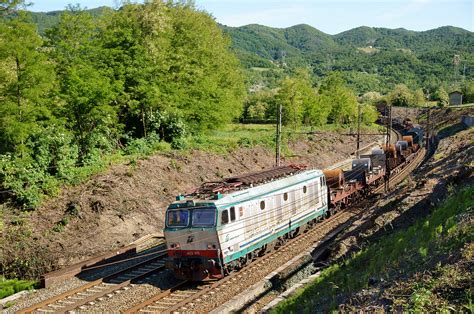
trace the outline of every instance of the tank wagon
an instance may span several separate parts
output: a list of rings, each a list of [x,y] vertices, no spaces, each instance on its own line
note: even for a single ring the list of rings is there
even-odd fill
[[[306,170],[304,166],[291,165],[222,180],[222,181],[206,183],[191,193],[177,196],[176,201],[169,205],[166,214],[164,234],[167,242],[168,257],[166,261],[167,268],[172,269],[178,278],[196,281],[220,278],[233,271],[239,269],[258,256],[282,244],[288,239],[294,236],[307,225],[311,225],[326,214],[328,210],[327,198],[328,192],[325,176],[321,170],[314,169]]]

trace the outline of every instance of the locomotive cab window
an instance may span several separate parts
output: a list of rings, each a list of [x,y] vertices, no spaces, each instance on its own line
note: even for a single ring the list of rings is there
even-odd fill
[[[306,193],[307,191],[307,186],[303,186],[303,193]]]
[[[284,201],[287,201],[288,199],[288,193],[284,193],[283,196]]]
[[[188,225],[189,215],[189,211],[187,210],[173,210],[168,212],[167,221],[167,225],[171,227],[185,227]]]
[[[235,207],[231,207],[230,210],[230,219],[233,223],[236,220]]]
[[[202,209],[194,209],[192,212],[192,226],[197,227],[210,227],[215,225],[215,210],[213,209],[204,208]]]
[[[224,225],[228,223],[229,222],[229,218],[228,211],[226,210],[222,212],[221,220],[221,224]]]
[[[260,203],[260,207],[262,211],[263,210],[265,209],[265,202],[263,199]]]

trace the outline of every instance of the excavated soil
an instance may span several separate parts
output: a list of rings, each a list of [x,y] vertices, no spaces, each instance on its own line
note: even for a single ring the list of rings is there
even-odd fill
[[[51,260],[51,265],[44,264],[39,267],[48,270],[77,262],[98,254],[127,244],[147,234],[161,232],[165,209],[177,194],[191,190],[202,183],[270,167],[274,164],[274,150],[262,147],[253,148],[240,148],[225,155],[194,150],[190,151],[158,154],[132,164],[113,165],[106,173],[96,175],[81,185],[65,188],[58,197],[49,200],[40,208],[27,217],[27,221],[40,255]],[[355,137],[333,133],[329,135],[313,135],[303,140],[295,141],[290,144],[288,156],[283,160],[283,164],[297,163],[321,168],[350,157],[355,148]],[[54,231],[55,225],[65,217],[68,217],[68,223],[61,232]],[[364,136],[361,148],[378,138]],[[9,243],[9,254],[16,254],[14,245]],[[73,208],[74,215],[69,214]]]

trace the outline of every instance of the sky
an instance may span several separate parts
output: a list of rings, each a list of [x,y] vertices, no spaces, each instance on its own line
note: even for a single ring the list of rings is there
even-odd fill
[[[395,28],[404,28],[412,30],[421,31],[448,25],[460,27],[474,32],[474,0],[328,0],[297,0],[293,1],[273,0],[194,0],[197,7],[210,13],[219,23],[230,26],[240,26],[250,24],[259,24],[274,27],[287,27],[299,24],[307,24],[329,34],[334,34],[360,26],[365,26]],[[104,5],[117,8],[121,2],[117,0],[30,0],[34,3],[29,9],[33,11],[43,11],[62,10],[70,3],[77,3],[89,9]]]

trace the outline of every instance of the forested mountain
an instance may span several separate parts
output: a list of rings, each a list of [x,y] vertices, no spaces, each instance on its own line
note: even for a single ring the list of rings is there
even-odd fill
[[[414,88],[422,88],[433,91],[442,83],[460,81],[464,77],[471,80],[474,76],[474,34],[464,29],[448,26],[421,32],[399,29],[374,28],[363,26],[332,36],[306,25],[299,25],[282,29],[273,28],[257,25],[248,25],[241,27],[232,27],[222,26],[224,30],[232,39],[232,45],[244,66],[250,69],[257,67],[266,69],[279,68],[291,72],[292,68],[309,66],[316,77],[321,77],[334,70],[342,71],[347,82],[360,93],[372,91],[386,92],[396,84],[404,83]],[[260,74],[251,78],[256,82],[266,80]],[[454,63],[455,54],[459,56],[459,63]]]

